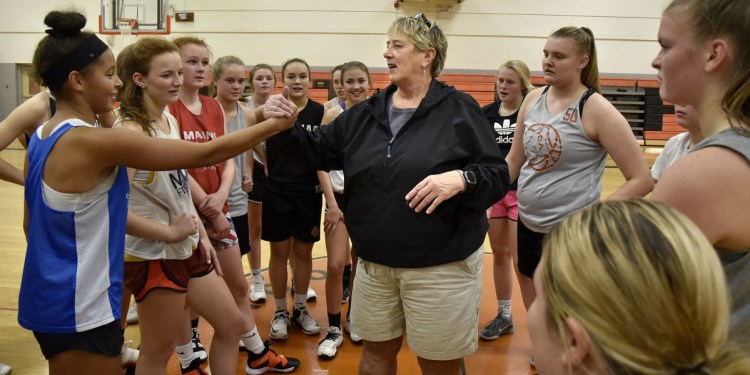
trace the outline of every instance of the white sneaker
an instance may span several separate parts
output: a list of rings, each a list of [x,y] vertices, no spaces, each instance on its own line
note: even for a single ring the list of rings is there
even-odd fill
[[[121,350],[121,359],[123,368],[135,366],[139,356],[139,350],[127,347],[127,343],[132,341],[128,341],[123,343]]]
[[[285,339],[288,337],[289,315],[288,311],[284,310],[277,310],[271,322],[271,328],[269,334],[270,337],[277,340]]]
[[[320,327],[316,321],[310,315],[306,307],[302,307],[304,308],[294,310],[292,318],[292,321],[299,325],[304,333],[310,335],[316,335],[320,333]]]
[[[345,331],[349,333],[351,339],[354,344],[361,344],[364,340],[356,334],[351,330],[351,324],[350,320],[347,319],[344,325],[344,327]]]
[[[309,302],[316,301],[317,297],[317,295],[315,291],[310,287],[309,287],[307,291],[307,295],[306,300]]]
[[[7,375],[11,374],[12,370],[12,369],[10,366],[0,363],[0,375]]]
[[[265,283],[262,274],[255,276],[256,275],[251,276],[251,287],[250,300],[253,302],[259,302],[261,303],[266,301]]]
[[[138,318],[137,305],[135,302],[131,304],[127,313],[126,320],[127,324],[137,324],[139,320]]]
[[[340,327],[329,327],[327,334],[325,338],[319,342],[317,350],[317,355],[324,359],[332,359],[336,356],[337,348],[341,346],[343,342],[343,337]]]

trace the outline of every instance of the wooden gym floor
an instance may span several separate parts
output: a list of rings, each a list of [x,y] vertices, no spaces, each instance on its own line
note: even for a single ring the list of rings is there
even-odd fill
[[[31,332],[21,328],[17,322],[17,302],[26,245],[22,228],[23,206],[23,188],[0,180],[0,286],[0,362],[13,366],[13,375],[47,375],[47,365]],[[309,304],[310,312],[321,325],[321,336],[306,336],[298,329],[291,326],[289,339],[274,343],[273,347],[277,352],[302,359],[302,367],[295,373],[322,375],[356,374],[362,346],[354,345],[347,337],[334,360],[326,361],[317,359],[316,350],[318,341],[322,339],[327,328],[324,283],[326,270],[325,247],[324,240],[314,245],[313,254],[314,259],[311,285],[318,293],[318,300]],[[466,374],[529,374],[530,343],[526,327],[526,316],[517,283],[513,293],[513,314],[515,333],[492,342],[480,341],[477,352],[465,358]],[[484,324],[496,314],[497,307],[492,280],[492,256],[488,241],[485,241],[485,248],[482,303],[479,315],[480,324]],[[271,300],[263,304],[254,305],[255,319],[262,337],[267,337],[274,308]],[[420,374],[416,358],[405,342],[398,358],[398,374]],[[624,179],[617,168],[606,168],[603,181],[603,197],[607,196],[623,183]],[[8,150],[0,152],[0,157],[19,167],[23,165],[24,152],[20,150]],[[202,342],[209,347],[213,329],[202,319],[200,327]],[[132,325],[126,331],[126,340],[133,340],[130,347],[136,347],[139,340],[138,325]],[[179,366],[174,355],[169,366],[169,374],[180,374]],[[244,374],[245,354],[240,353],[237,366],[237,374]],[[269,245],[263,242],[262,255],[264,267],[268,265]],[[644,149],[650,165],[655,157],[653,149]],[[264,274],[269,295],[270,289],[267,273]],[[249,276],[248,263],[243,260],[245,271]],[[347,305],[341,308],[345,314]]]

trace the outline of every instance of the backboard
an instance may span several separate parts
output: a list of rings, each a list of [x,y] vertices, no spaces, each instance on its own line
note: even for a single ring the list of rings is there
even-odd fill
[[[106,35],[141,35],[145,34],[158,35],[165,35],[170,33],[171,29],[171,19],[168,13],[168,0],[101,0],[101,13],[99,19],[99,33]]]

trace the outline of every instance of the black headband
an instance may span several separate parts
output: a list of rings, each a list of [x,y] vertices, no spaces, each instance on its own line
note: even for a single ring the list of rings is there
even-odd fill
[[[89,38],[86,38],[83,42],[71,52],[64,57],[47,71],[41,74],[41,78],[46,86],[53,88],[59,87],[66,80],[72,71],[79,71],[89,65],[94,61],[110,47],[99,39],[96,35],[92,34]]]

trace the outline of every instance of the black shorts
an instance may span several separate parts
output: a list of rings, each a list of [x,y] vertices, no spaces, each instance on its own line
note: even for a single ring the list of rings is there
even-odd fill
[[[261,239],[270,242],[278,242],[293,238],[305,242],[316,242],[320,240],[320,227],[322,203],[322,194],[292,196],[266,191],[265,201],[262,208],[262,219],[263,225]]]
[[[257,203],[262,204],[265,198],[265,182],[264,182],[267,177],[264,170],[264,166],[256,161],[255,160],[254,165],[252,179],[253,177],[253,190],[247,193],[248,197],[248,200]]]
[[[48,360],[50,360],[60,353],[71,351],[84,351],[112,357],[120,356],[123,342],[122,330],[119,319],[105,325],[82,332],[58,334],[59,333],[47,333],[33,332],[44,356]]]
[[[517,223],[517,241],[518,263],[518,268],[520,273],[532,279],[536,269],[541,259],[544,233],[535,232],[526,227],[519,216],[519,219]]]
[[[239,246],[241,255],[244,255],[249,253],[251,249],[250,247],[248,219],[248,214],[246,214],[234,217],[232,217]]]

